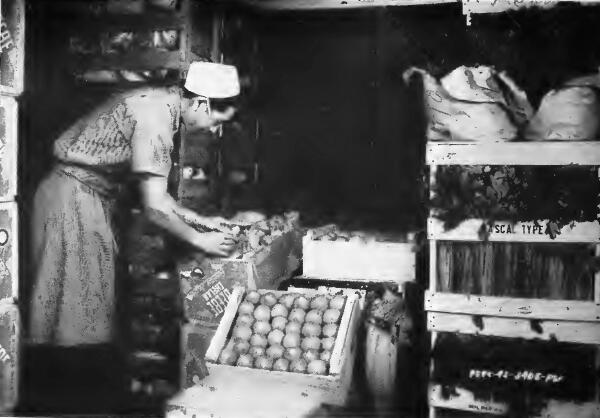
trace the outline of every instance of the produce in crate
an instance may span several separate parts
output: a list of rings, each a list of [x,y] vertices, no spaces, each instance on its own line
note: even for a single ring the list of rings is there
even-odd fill
[[[319,294],[312,297],[286,292],[278,296],[273,292],[260,293],[255,291],[248,291],[243,302],[239,305],[229,339],[219,356],[218,363],[240,367],[250,367],[258,369],[324,375],[328,373],[329,364],[343,310],[346,300],[345,296],[334,296]]]
[[[275,330],[279,330],[283,331],[287,329],[288,323],[287,317],[285,317],[280,316],[272,319],[271,325],[274,331]]]

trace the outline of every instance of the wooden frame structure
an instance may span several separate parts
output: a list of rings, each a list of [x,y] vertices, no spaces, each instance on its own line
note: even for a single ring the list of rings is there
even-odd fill
[[[478,231],[484,220],[467,219],[453,229],[445,231],[440,220],[431,217],[428,221],[429,255],[429,289],[425,297],[425,306],[432,347],[435,345],[438,333],[443,332],[528,339],[553,340],[598,346],[596,363],[600,366],[600,273],[595,273],[593,302],[499,297],[444,293],[437,292],[438,263],[437,248],[438,241],[481,241]],[[526,165],[531,166],[600,165],[600,142],[554,142],[441,143],[428,142],[426,152],[426,161],[430,168],[430,185],[434,185],[437,167],[441,165]],[[493,228],[487,240],[494,242],[554,243],[596,243],[596,255],[600,254],[600,226],[599,222],[574,223],[564,227],[559,235],[552,238],[541,229],[544,221],[515,223],[495,222],[500,228]],[[441,386],[431,383],[429,389],[430,418],[436,418],[438,408],[461,410],[503,416],[508,410],[508,406],[498,402],[477,400],[471,391],[457,387],[456,396],[444,399]],[[568,411],[570,417],[580,413],[600,414],[600,403],[580,405],[552,401],[564,411]],[[531,326],[532,319],[540,325],[534,330]],[[560,418],[548,412],[545,417]],[[600,388],[596,388],[597,400],[600,396]],[[435,364],[431,360],[430,371],[434,370]],[[479,327],[473,317],[480,319]]]

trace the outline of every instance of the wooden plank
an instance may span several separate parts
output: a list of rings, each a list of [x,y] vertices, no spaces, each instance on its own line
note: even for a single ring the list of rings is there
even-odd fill
[[[510,338],[517,338],[547,340],[555,340],[561,342],[567,342],[600,345],[600,323],[592,322],[562,321],[537,321],[533,323],[530,319],[512,318],[505,318],[489,316],[477,316],[481,320],[476,322],[473,315],[467,314],[428,312],[428,330],[438,332],[451,332],[475,335],[498,336]]]
[[[344,361],[346,355],[350,348],[347,344],[352,336],[354,329],[351,325],[355,322],[358,315],[358,299],[357,295],[350,295],[347,298],[343,313],[340,322],[337,335],[331,355],[330,364],[330,375],[337,375],[341,374],[345,362]]]
[[[441,385],[433,384],[429,388],[429,400],[431,405],[437,408],[441,408],[465,411],[495,415],[505,415],[508,411],[508,404],[501,402],[477,400],[471,391],[459,387],[453,388],[456,393],[446,399],[442,396],[442,389]],[[600,404],[594,402],[576,403],[566,402],[550,399],[541,413],[534,418],[594,418],[599,416],[600,412]]]
[[[8,97],[0,96],[0,131],[3,135],[0,138],[0,202],[13,201],[17,193],[18,150],[18,105],[15,99]]]
[[[515,224],[503,221],[496,221],[491,229],[483,219],[471,219],[463,221],[456,228],[446,231],[441,220],[430,217],[428,221],[428,238],[437,240],[454,241],[482,241],[479,235],[479,231],[484,224],[490,233],[487,239],[493,242],[519,242],[542,243],[593,243],[600,242],[600,222],[582,222],[564,226],[557,236],[553,238],[545,232],[547,221],[529,222],[519,222]]]
[[[511,142],[477,143],[428,142],[426,149],[426,163],[433,165],[527,165],[531,166],[566,165],[600,165],[600,141],[546,141],[542,142]]]
[[[180,70],[184,63],[181,56],[181,51],[163,51],[154,49],[141,52],[137,51],[126,54],[114,54],[103,56],[92,56],[88,57],[84,56],[74,57],[71,65],[73,70],[83,71],[92,70],[123,70],[142,71],[156,69],[175,69]]]
[[[471,295],[448,293],[438,293],[427,291],[425,295],[425,310],[435,312],[454,313],[512,318],[518,318],[552,320],[594,322],[600,322],[600,304],[595,302],[568,300],[555,300],[501,297]]]
[[[0,94],[7,95],[18,96],[23,92],[24,88],[25,26],[25,14],[26,12],[24,0],[3,0],[3,18],[7,23],[12,42],[12,47],[2,53],[2,61],[6,60],[7,65],[2,65],[2,69],[0,73]],[[2,45],[8,46],[3,40]]]
[[[100,15],[84,15],[71,13],[67,30],[71,33],[75,34],[79,34],[83,31],[88,32],[103,32],[107,33],[122,32],[157,31],[180,29],[184,25],[186,17],[184,13],[154,12],[148,11],[140,15],[122,15],[105,13]],[[59,25],[64,24],[64,19],[56,19],[54,24]]]
[[[366,243],[359,240],[346,242],[342,241],[315,241],[309,235],[305,235],[302,240],[303,252],[303,275],[316,279],[352,281],[383,282],[394,282],[400,285],[403,283],[415,280],[415,271],[416,259],[412,244],[406,243],[373,242]]]
[[[13,300],[18,298],[19,286],[19,257],[18,246],[19,240],[18,217],[18,208],[15,202],[0,203],[0,300],[7,299]]]
[[[253,7],[266,10],[320,10],[343,9],[350,9],[376,7],[411,6],[450,3],[456,3],[456,0],[358,0],[242,0],[242,2]]]
[[[508,407],[505,403],[477,400],[472,392],[462,388],[455,388],[456,394],[445,399],[442,395],[442,386],[433,384],[429,386],[429,401],[431,406],[435,408],[442,408],[467,411],[478,413],[485,413],[495,415],[505,415],[508,411]]]
[[[207,361],[217,362],[220,353],[225,345],[228,333],[231,328],[234,319],[237,313],[237,309],[241,302],[245,292],[244,288],[240,286],[235,286],[232,292],[226,309],[208,349],[207,350],[205,357]]]

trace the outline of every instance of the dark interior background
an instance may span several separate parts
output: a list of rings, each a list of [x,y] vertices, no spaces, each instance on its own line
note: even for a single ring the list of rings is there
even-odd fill
[[[422,182],[424,143],[419,86],[405,86],[400,75],[407,67],[417,65],[440,77],[460,65],[493,65],[509,74],[529,95],[536,106],[542,95],[572,76],[596,72],[600,62],[600,34],[596,29],[600,11],[599,7],[564,6],[548,11],[523,11],[487,16],[473,16],[472,26],[467,27],[459,5],[320,12],[257,13],[237,8],[227,11],[252,24],[252,36],[256,38],[256,51],[252,52],[254,79],[259,81],[247,106],[259,119],[259,134],[256,152],[259,168],[257,204],[274,211],[291,208],[302,209],[307,220],[353,222],[360,226],[402,230],[418,228],[423,211]],[[51,143],[61,130],[105,96],[106,91],[98,88],[76,86],[62,66],[67,41],[61,28],[69,22],[47,17],[48,8],[32,7],[29,12],[36,24],[28,26],[27,89],[24,99],[24,131],[21,153],[26,169],[21,172],[24,199],[31,195],[35,186],[50,164]],[[242,128],[254,132],[254,124]]]

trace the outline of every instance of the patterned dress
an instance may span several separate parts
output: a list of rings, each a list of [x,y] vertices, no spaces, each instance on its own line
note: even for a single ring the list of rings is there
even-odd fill
[[[116,200],[125,173],[144,173],[167,177],[171,168],[171,155],[174,134],[179,129],[180,113],[180,94],[178,88],[144,88],[115,95],[93,111],[79,120],[55,141],[54,153],[57,163],[51,173],[41,182],[35,195],[32,222],[32,255],[35,263],[28,335],[30,343],[63,346],[111,343],[115,334],[115,265],[118,252],[113,224]]]

